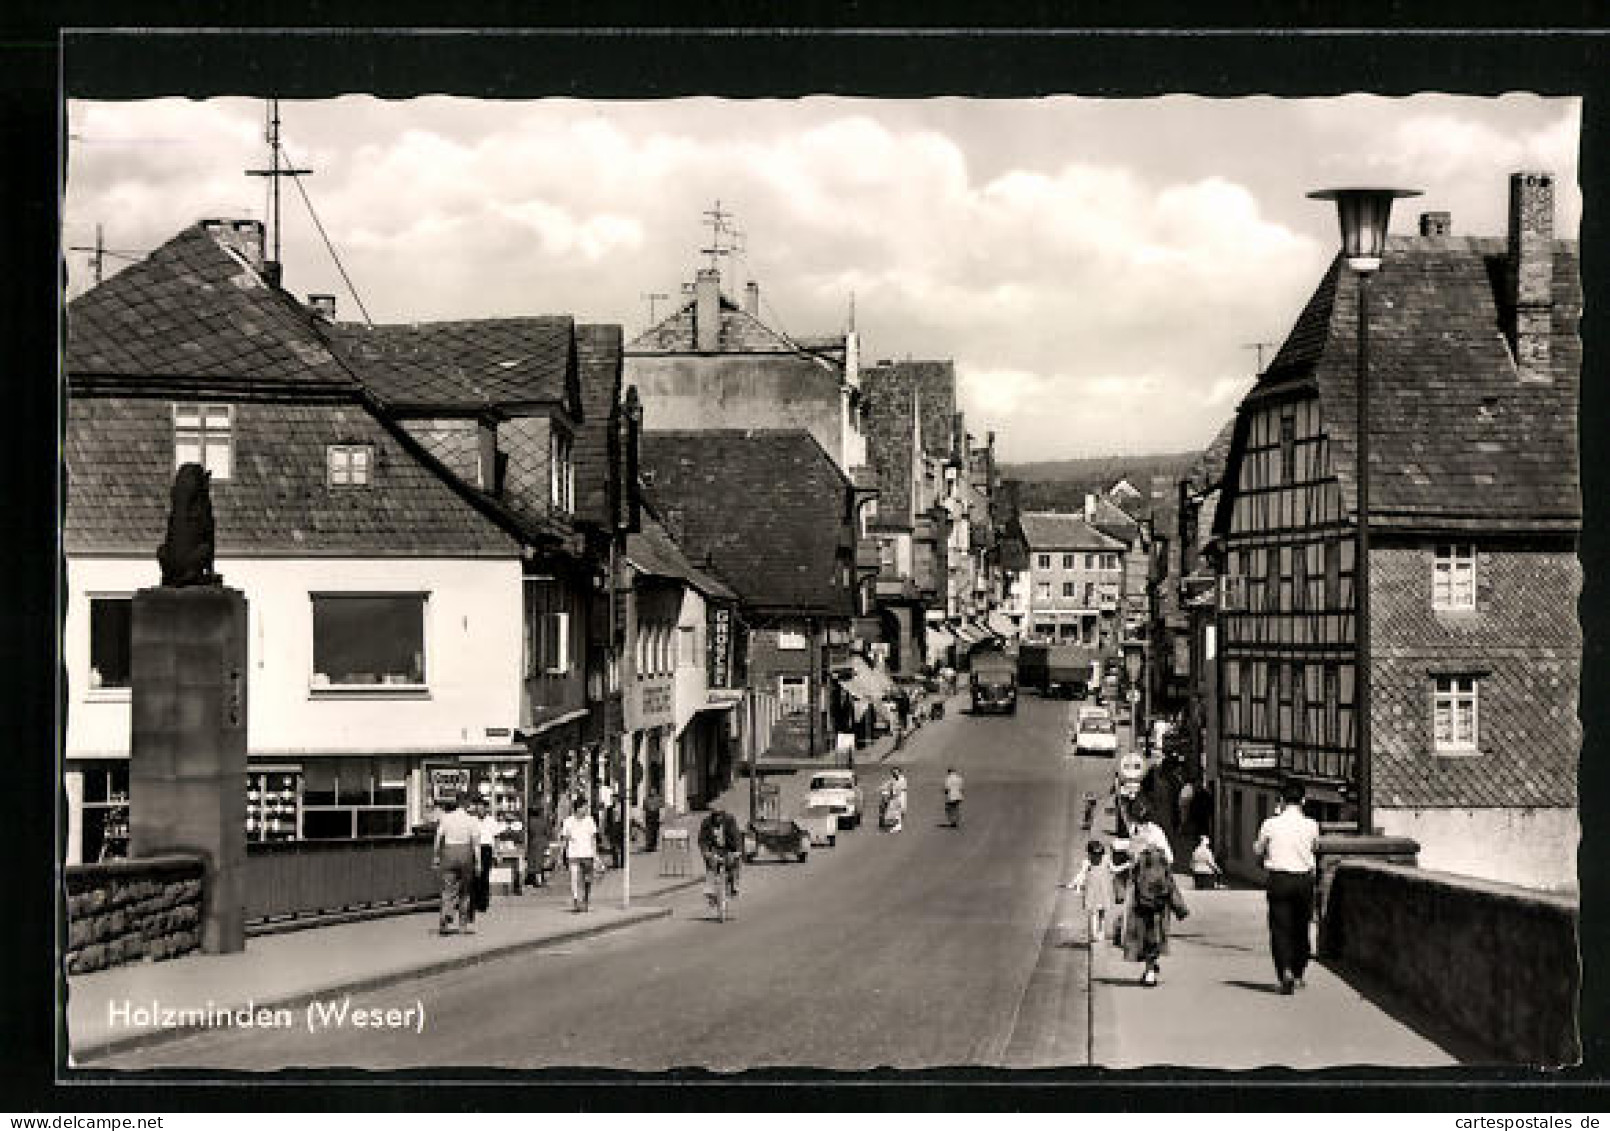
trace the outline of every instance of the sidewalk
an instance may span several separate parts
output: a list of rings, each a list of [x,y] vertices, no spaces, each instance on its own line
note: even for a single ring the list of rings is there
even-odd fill
[[[191,955],[168,961],[131,964],[68,979],[67,1026],[74,1065],[123,1049],[159,1041],[201,1026],[164,1026],[162,1016],[146,1017],[154,1009],[213,1011],[283,1007],[294,1010],[315,999],[334,998],[531,949],[572,942],[668,916],[671,909],[649,901],[702,883],[702,867],[686,876],[659,876],[659,853],[632,854],[632,909],[621,910],[621,873],[611,869],[594,889],[590,913],[572,913],[567,878],[556,872],[546,887],[528,888],[522,896],[493,896],[490,913],[477,917],[475,935],[439,936],[436,911],[386,917],[249,938],[244,952],[231,955]]]
[[[1324,965],[1310,964],[1304,986],[1291,997],[1281,996],[1269,957],[1265,897],[1260,890],[1186,891],[1191,913],[1189,919],[1171,923],[1170,954],[1162,960],[1162,981],[1155,989],[1139,986],[1140,964],[1124,962],[1121,951],[1105,942],[1092,951],[1092,1063],[1106,1067],[1187,1066],[1228,1069],[1284,1066],[1303,1069],[1363,1065],[1403,1068],[1445,1067],[1460,1064],[1455,1055],[1375,1005]]]

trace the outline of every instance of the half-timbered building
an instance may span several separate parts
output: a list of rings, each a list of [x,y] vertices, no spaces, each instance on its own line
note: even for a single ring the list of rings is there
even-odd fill
[[[1370,676],[1369,825],[1415,838],[1426,867],[1555,889],[1574,884],[1580,635],[1575,609],[1582,576],[1575,552],[1581,523],[1576,426],[1581,295],[1575,241],[1554,240],[1551,177],[1531,172],[1512,177],[1508,240],[1448,236],[1446,214],[1427,214],[1418,237],[1393,237],[1372,287],[1370,326]],[[1302,779],[1320,820],[1357,822],[1360,794],[1355,640],[1357,284],[1339,259],[1325,276],[1278,354],[1240,407],[1215,527],[1221,558],[1217,752],[1220,847],[1233,869],[1251,870],[1250,843],[1285,777]]]

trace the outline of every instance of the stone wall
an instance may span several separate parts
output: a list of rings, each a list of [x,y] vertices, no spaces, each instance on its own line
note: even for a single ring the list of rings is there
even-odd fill
[[[1382,988],[1427,1018],[1447,1025],[1489,1052],[1495,1061],[1549,1067],[1573,1064],[1581,1058],[1577,1030],[1581,972],[1577,942],[1578,908],[1571,899],[1507,885],[1393,864],[1349,861],[1337,867],[1325,905],[1320,938],[1321,955]]]
[[[168,856],[69,867],[66,871],[67,933],[66,970],[71,976],[148,958],[159,960],[183,955],[200,948],[204,864],[200,857]]]

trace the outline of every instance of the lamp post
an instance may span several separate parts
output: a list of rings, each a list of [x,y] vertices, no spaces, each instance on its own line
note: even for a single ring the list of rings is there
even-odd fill
[[[1363,836],[1373,833],[1372,796],[1370,594],[1369,481],[1369,281],[1381,264],[1393,200],[1421,195],[1418,190],[1383,188],[1342,188],[1310,192],[1309,198],[1335,201],[1341,233],[1342,253],[1358,283],[1358,340],[1356,376],[1357,487],[1356,542],[1354,578],[1356,615],[1354,681],[1358,829]]]

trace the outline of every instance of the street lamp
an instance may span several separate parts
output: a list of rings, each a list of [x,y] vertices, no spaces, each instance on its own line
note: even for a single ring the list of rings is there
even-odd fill
[[[1369,512],[1369,279],[1380,268],[1393,200],[1421,195],[1418,190],[1383,188],[1343,188],[1310,192],[1309,198],[1335,201],[1341,231],[1342,253],[1358,282],[1358,341],[1356,379],[1357,424],[1357,494],[1355,584],[1356,614],[1354,684],[1359,833],[1372,834],[1371,735]]]

